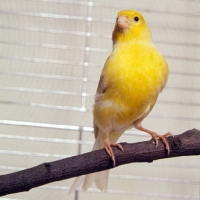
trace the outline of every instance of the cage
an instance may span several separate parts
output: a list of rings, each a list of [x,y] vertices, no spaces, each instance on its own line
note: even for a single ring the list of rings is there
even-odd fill
[[[154,0],[150,1],[138,0],[127,1],[109,0],[10,0],[8,1],[0,1],[0,136],[0,174],[5,174],[34,166],[44,162],[48,162],[90,151],[94,142],[92,108],[94,97],[102,68],[106,59],[112,51],[112,43],[111,36],[115,21],[117,12],[126,9],[133,9],[142,13],[151,30],[153,40],[157,48],[166,59],[170,70],[169,79],[154,108],[144,122],[145,126],[160,133],[171,131],[174,135],[179,134],[189,129],[198,128],[200,120],[200,69],[199,65],[200,59],[200,0]],[[45,185],[26,192],[8,195],[3,198],[7,200],[16,199],[68,199],[72,200],[95,199],[110,199],[165,200],[179,199],[196,200],[200,199],[200,156],[195,156],[164,159],[150,163],[134,163],[111,169],[107,193],[102,193],[93,185],[85,194],[79,190],[68,197],[68,191],[74,179],[70,179]],[[123,134],[118,142],[135,142],[149,140],[149,136],[132,128]]]

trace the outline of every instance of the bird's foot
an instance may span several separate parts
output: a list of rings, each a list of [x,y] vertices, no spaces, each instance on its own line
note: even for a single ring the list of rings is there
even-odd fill
[[[116,143],[117,144],[110,143],[109,138],[109,129],[106,129],[106,136],[105,145],[105,149],[106,151],[113,161],[114,168],[116,165],[115,158],[112,148],[112,146],[118,147],[120,150],[124,151],[122,146],[121,145]]]
[[[170,150],[169,145],[166,139],[166,137],[171,136],[173,136],[173,134],[169,132],[163,135],[160,135],[155,132],[152,133],[152,139],[155,141],[156,145],[157,148],[158,144],[158,139],[162,139],[161,140],[165,145],[166,150],[168,151],[168,156],[170,154]]]
[[[170,150],[169,145],[166,139],[166,137],[171,136],[173,137],[173,134],[169,132],[163,135],[159,135],[158,133],[151,131],[148,130],[140,126],[139,129],[140,130],[145,132],[151,135],[153,140],[154,140],[156,144],[156,148],[158,145],[158,139],[162,139],[161,140],[164,144],[167,151],[168,151],[168,155],[170,154]]]
[[[114,168],[116,165],[115,158],[112,148],[112,146],[118,147],[120,150],[124,151],[122,146],[120,144],[116,144],[110,143],[110,142],[107,138],[105,141],[105,149],[106,151],[113,161]]]

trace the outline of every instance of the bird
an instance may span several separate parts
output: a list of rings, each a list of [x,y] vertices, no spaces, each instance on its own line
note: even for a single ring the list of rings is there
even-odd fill
[[[113,165],[116,165],[115,157],[111,146],[115,146],[124,152],[123,147],[116,142],[122,134],[127,130],[134,127],[136,129],[150,134],[156,145],[158,145],[158,139],[161,139],[165,146],[167,152],[170,153],[169,145],[166,139],[167,136],[174,136],[169,132],[163,135],[147,129],[142,126],[142,121],[150,112],[153,108],[155,104],[159,94],[163,89],[167,82],[169,70],[168,65],[164,58],[157,50],[153,43],[150,30],[143,16],[138,11],[130,10],[123,10],[118,12],[114,29],[112,34],[113,48],[112,52],[106,61],[102,70],[96,93],[95,100],[93,107],[94,130],[95,142],[92,151],[104,148],[113,161]],[[85,191],[95,182],[96,186],[102,191],[106,191],[107,189],[109,170],[105,170],[100,172],[84,175],[77,178],[70,189],[70,193],[72,192],[83,182],[82,190]]]

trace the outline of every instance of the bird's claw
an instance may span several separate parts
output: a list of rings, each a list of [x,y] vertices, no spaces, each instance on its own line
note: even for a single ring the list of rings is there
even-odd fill
[[[169,132],[163,135],[160,135],[156,133],[153,133],[152,135],[152,139],[155,141],[156,145],[156,149],[158,145],[158,139],[161,139],[162,141],[165,145],[166,150],[168,151],[168,156],[170,154],[170,150],[169,145],[166,139],[166,137],[170,136],[174,137],[175,136],[171,133]]]
[[[124,151],[124,150],[122,146],[120,145],[122,144],[117,144],[119,143],[115,144],[111,144],[111,146],[113,146],[118,147],[123,153]]]
[[[114,144],[110,143],[110,142],[107,138],[105,141],[105,149],[106,151],[113,161],[114,168],[116,165],[115,158],[112,148],[112,146],[118,147],[121,151],[124,151],[123,148],[120,144]]]

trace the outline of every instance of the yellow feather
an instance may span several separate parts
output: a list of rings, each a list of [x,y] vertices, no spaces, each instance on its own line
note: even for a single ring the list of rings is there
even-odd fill
[[[158,95],[162,90],[167,80],[168,74],[168,66],[166,62],[159,52],[156,49],[151,40],[151,33],[142,15],[136,11],[127,10],[118,12],[118,14],[115,27],[112,35],[113,43],[113,50],[111,54],[104,65],[97,90],[96,98],[93,110],[94,122],[94,132],[96,141],[92,150],[96,150],[104,147],[106,140],[107,142],[107,147],[112,143],[116,143],[119,137],[128,129],[134,127],[149,133],[154,139],[161,138],[164,143],[165,139],[163,137],[154,132],[147,130],[140,126],[142,121],[152,109],[156,102]],[[102,171],[102,172],[91,174],[84,177],[78,177],[70,191],[72,192],[84,179],[83,190],[86,190],[94,181],[98,188],[105,191],[107,186],[108,171]],[[111,155],[112,155],[112,150],[106,151]],[[111,157],[115,164],[115,159],[111,156]]]
[[[118,131],[116,128],[120,129],[133,126],[142,121],[142,120],[152,109],[156,101],[159,94],[167,81],[168,71],[168,67],[166,62],[164,59],[156,49],[151,40],[149,29],[142,16],[138,12],[132,11],[120,11],[117,16],[124,15],[128,16],[130,20],[134,18],[134,16],[139,16],[140,20],[140,24],[133,23],[127,32],[123,33],[117,32],[116,25],[113,34],[114,46],[113,51],[105,63],[102,73],[106,87],[106,92],[102,94],[97,94],[98,100],[94,105],[94,120],[98,127],[105,130],[105,127],[111,127],[110,136],[113,131]]]

